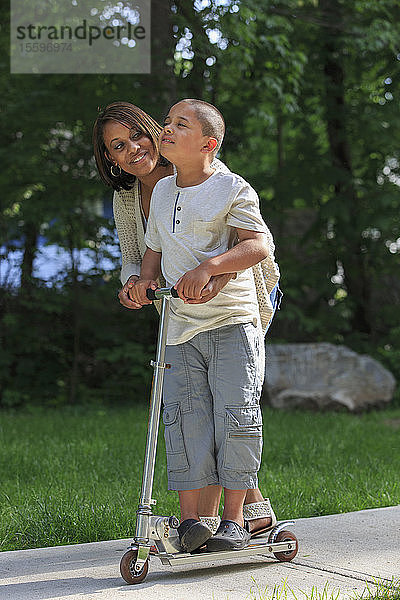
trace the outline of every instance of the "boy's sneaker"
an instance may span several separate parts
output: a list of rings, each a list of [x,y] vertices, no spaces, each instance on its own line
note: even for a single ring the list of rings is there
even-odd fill
[[[186,519],[181,523],[177,529],[182,549],[186,552],[193,552],[205,544],[212,536],[212,530],[204,523],[194,519]]]
[[[237,523],[229,520],[222,520],[216,534],[209,539],[207,543],[207,551],[239,550],[247,547],[252,535]]]

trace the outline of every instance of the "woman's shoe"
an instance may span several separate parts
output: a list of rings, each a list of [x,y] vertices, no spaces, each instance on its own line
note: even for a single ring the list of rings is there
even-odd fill
[[[200,521],[204,523],[209,527],[212,532],[212,534],[215,534],[220,524],[221,520],[220,516],[216,516],[201,516],[199,517]]]
[[[263,534],[271,530],[277,524],[277,519],[268,497],[263,501],[249,504],[245,504],[243,508],[243,514],[245,522],[245,528],[250,534],[252,538]],[[261,525],[257,526],[257,523],[250,524],[253,521],[259,521],[264,521]],[[265,525],[265,519],[271,519],[270,524]]]

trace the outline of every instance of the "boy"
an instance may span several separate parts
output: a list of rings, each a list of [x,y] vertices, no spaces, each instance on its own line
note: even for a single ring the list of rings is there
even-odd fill
[[[164,419],[168,469],[169,488],[179,492],[182,522],[178,530],[183,548],[190,553],[206,542],[208,551],[245,548],[251,536],[243,527],[243,504],[247,489],[256,488],[262,448],[262,422],[259,400],[264,374],[264,346],[254,282],[250,268],[265,258],[271,250],[269,232],[259,212],[257,195],[245,181],[238,175],[214,172],[210,165],[222,142],[225,122],[216,107],[199,100],[183,100],[171,108],[160,136],[160,153],[176,166],[177,174],[160,180],[154,188],[146,237],[147,250],[143,259],[140,279],[130,291],[131,298],[142,305],[149,303],[144,292],[148,287],[157,288],[156,280],[161,271],[170,287],[174,285],[181,300],[171,300],[166,359],[173,367],[164,374]],[[224,487],[224,510],[221,523],[215,535],[199,519],[197,510],[200,488],[220,484]],[[216,297],[205,304],[190,304],[201,297],[202,291],[212,276],[224,273],[238,273]]]

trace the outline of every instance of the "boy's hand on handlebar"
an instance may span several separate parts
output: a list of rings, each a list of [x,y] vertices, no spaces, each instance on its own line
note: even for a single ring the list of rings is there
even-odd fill
[[[211,275],[205,266],[201,264],[198,267],[185,273],[176,283],[174,287],[177,291],[179,296],[184,302],[188,303],[192,300],[201,300],[203,291],[205,287],[210,281]]]
[[[139,279],[131,289],[130,287],[129,293],[130,299],[141,307],[152,303],[152,301],[147,298],[146,291],[149,287],[154,290],[158,288],[158,284],[156,281],[147,279],[145,280]]]
[[[237,273],[227,273],[220,275],[212,276],[206,286],[202,290],[200,299],[188,299],[187,302],[189,304],[202,304],[207,302],[216,296],[225,286]]]

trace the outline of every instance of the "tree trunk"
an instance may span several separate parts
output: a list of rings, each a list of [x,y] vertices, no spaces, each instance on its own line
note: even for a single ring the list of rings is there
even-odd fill
[[[209,40],[204,28],[204,24],[202,19],[198,12],[193,8],[193,3],[186,0],[175,0],[174,4],[177,6],[178,14],[184,17],[184,21],[187,25],[193,35],[191,42],[191,47],[194,54],[192,61],[192,69],[185,84],[185,94],[192,98],[204,98],[204,71],[206,67],[205,62],[206,55],[210,45]]]
[[[174,75],[174,59],[175,39],[173,33],[173,28],[170,2],[167,0],[152,0],[151,5],[151,76],[154,83],[154,88],[161,97],[165,110],[175,102],[177,98],[176,85],[176,79]]]
[[[285,162],[284,157],[284,141],[283,143],[284,136],[283,121],[283,117],[281,112],[278,107],[277,120],[277,159],[278,169],[279,173],[283,171]]]
[[[79,380],[79,362],[80,344],[81,322],[81,318],[80,314],[82,309],[80,302],[80,290],[78,278],[79,272],[79,262],[75,258],[73,241],[71,239],[69,249],[71,261],[71,282],[72,326],[72,361],[70,373],[69,398],[69,404],[73,405],[76,403],[78,394],[77,395]]]
[[[21,266],[21,292],[26,294],[27,290],[30,290],[32,286],[33,274],[33,264],[36,254],[37,249],[38,231],[37,226],[29,222],[24,225],[24,240],[25,238],[23,256]]]
[[[336,258],[343,263],[345,284],[352,306],[352,328],[356,331],[369,334],[371,330],[368,315],[370,292],[365,261],[362,251],[362,233],[359,221],[360,200],[354,185],[354,179],[351,160],[351,152],[346,129],[346,110],[342,45],[340,37],[337,32],[332,32],[323,27],[325,58],[324,62],[326,121],[333,169],[335,173],[334,187],[335,195],[334,202],[342,206],[341,212],[335,210],[337,217],[335,225]],[[320,7],[324,13],[330,15],[333,21],[340,23],[342,19],[342,9],[338,0],[320,0]]]

